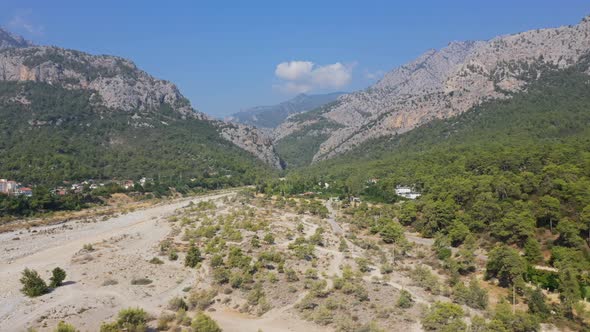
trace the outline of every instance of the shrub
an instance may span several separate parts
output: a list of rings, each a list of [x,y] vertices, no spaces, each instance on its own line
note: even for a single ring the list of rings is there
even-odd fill
[[[189,249],[185,258],[185,266],[193,268],[197,266],[197,264],[201,262],[202,261],[201,254],[199,250],[195,245],[194,242],[191,242]]]
[[[477,280],[474,277],[470,282],[469,287],[466,287],[461,281],[455,286],[454,291],[452,298],[456,303],[463,304],[476,309],[485,309],[488,304],[488,296],[487,291],[480,286]]]
[[[30,297],[36,297],[44,294],[48,292],[48,287],[44,280],[40,277],[37,271],[26,268],[22,273],[22,277],[21,277],[20,281],[23,286],[21,292]]]
[[[164,263],[162,260],[157,257],[154,257],[148,262],[152,264],[160,265]]]
[[[171,299],[170,300],[168,304],[168,309],[175,311],[177,311],[181,309],[187,310],[188,308],[188,306],[184,299],[180,297],[175,297]]]
[[[169,323],[173,321],[175,317],[175,315],[171,313],[167,313],[163,312],[158,319],[157,326],[157,330],[163,331],[167,331],[169,328]]]
[[[435,302],[427,311],[422,320],[422,326],[427,331],[465,331],[467,327],[462,318],[464,314],[463,310],[459,305],[450,303]]]
[[[128,308],[120,311],[118,315],[117,321],[109,323],[103,323],[100,328],[100,332],[117,332],[121,331],[134,332],[143,332],[147,330],[146,324],[148,319],[148,315],[143,309],[139,308]]]
[[[195,316],[191,324],[192,331],[197,332],[221,332],[221,329],[215,321],[203,312],[198,312]]]
[[[332,311],[327,307],[323,305],[321,305],[314,314],[313,317],[313,321],[318,324],[321,325],[325,326],[330,324],[333,323],[334,319],[334,315]]]
[[[148,319],[148,315],[143,309],[139,308],[127,308],[129,309],[124,309],[119,312],[117,322],[120,328],[130,332],[141,332],[146,330],[146,324]]]
[[[135,279],[135,278],[131,280],[131,285],[147,285],[152,283],[152,280],[151,280],[147,278],[139,278]]]
[[[289,282],[295,282],[299,280],[298,276],[296,271],[290,268],[289,268],[285,270],[286,280]]]
[[[169,260],[174,261],[176,261],[178,258],[178,254],[176,250],[177,249],[171,249],[168,255]]]
[[[275,239],[273,235],[271,233],[267,233],[264,237],[263,239],[267,245],[268,244],[271,245],[275,243]]]
[[[66,276],[66,272],[62,269],[58,267],[55,267],[52,272],[52,276],[50,279],[50,283],[49,287],[54,288],[61,286],[61,285],[64,279],[65,281]]]
[[[404,309],[409,308],[413,306],[414,301],[411,295],[408,291],[404,290],[401,290],[400,295],[397,302],[397,306]]]
[[[92,244],[84,244],[83,247],[84,250],[87,251],[93,251],[95,250]]]
[[[417,266],[413,271],[410,276],[416,284],[420,287],[424,288],[429,291],[435,295],[439,293],[439,284],[438,279],[427,267],[423,266]]]
[[[72,325],[63,321],[60,321],[54,330],[54,332],[78,332],[78,330]]]
[[[188,300],[189,308],[195,308],[199,310],[204,310],[208,308],[212,304],[213,300],[217,294],[216,290],[197,290],[190,293]]]

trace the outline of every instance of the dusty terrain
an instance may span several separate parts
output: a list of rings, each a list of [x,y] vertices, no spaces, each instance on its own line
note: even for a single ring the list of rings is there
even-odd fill
[[[194,282],[194,272],[179,265],[167,265],[165,269],[156,269],[148,261],[156,251],[159,243],[170,231],[169,223],[163,222],[165,217],[189,203],[224,197],[232,193],[178,200],[93,223],[73,221],[62,224],[0,234],[0,331],[19,331],[31,326],[53,328],[58,321],[65,320],[73,323],[81,329],[91,331],[96,330],[102,321],[109,319],[123,307],[140,306],[148,310],[156,310],[163,302]],[[43,277],[48,278],[51,269],[58,266],[67,270],[66,284],[50,293],[35,299],[28,299],[20,293],[20,273],[26,267],[37,270]],[[130,286],[131,279],[147,277],[154,282],[147,286]],[[92,244],[94,251],[86,251],[82,248],[87,244]]]
[[[419,261],[412,258],[429,249],[431,241],[407,234],[412,253],[396,260],[393,245],[382,244],[378,239],[357,234],[349,223],[343,222],[342,211],[330,201],[326,202],[301,199],[270,199],[236,191],[174,200],[108,218],[72,220],[58,225],[44,226],[0,234],[0,331],[24,331],[30,327],[49,332],[62,320],[73,324],[82,331],[96,331],[102,322],[113,320],[122,308],[141,307],[153,317],[148,326],[155,329],[166,316],[163,330],[186,331],[195,312],[203,310],[218,323],[224,331],[355,331],[359,329],[421,331],[420,316],[423,309],[435,301],[451,301],[445,297],[417,286],[409,275]],[[45,295],[31,299],[21,293],[19,279],[24,268],[35,269],[47,280],[52,269],[59,266],[67,272],[66,284]],[[200,251],[203,260],[194,268],[184,267],[186,253],[192,242]],[[401,290],[411,293],[413,305],[407,309],[397,305]],[[189,304],[186,313],[168,305],[176,298]],[[170,252],[178,253],[178,259],[170,259]],[[385,265],[393,267],[382,272]]]

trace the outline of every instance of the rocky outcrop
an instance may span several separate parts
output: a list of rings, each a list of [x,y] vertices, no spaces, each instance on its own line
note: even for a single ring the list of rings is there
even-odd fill
[[[221,131],[222,137],[238,146],[239,147],[255,155],[269,165],[278,169],[282,169],[283,167],[282,163],[274,149],[271,138],[265,135],[261,132],[251,127],[239,124],[228,123],[219,121],[217,124]]]
[[[132,112],[146,112],[155,111],[166,105],[172,108],[184,117],[200,117],[204,115],[193,112],[189,102],[181,94],[175,85],[167,81],[157,79],[136,67],[134,63],[126,59],[112,56],[96,56],[81,52],[54,47],[40,46],[23,48],[8,48],[0,51],[0,79],[12,81],[31,81],[58,84],[71,89],[88,89],[96,91],[102,103],[110,109]]]
[[[506,36],[500,36],[487,41],[453,42],[441,50],[429,50],[415,60],[388,73],[377,83],[366,90],[342,96],[336,104],[318,113],[315,120],[307,118],[303,121],[296,117],[290,118],[277,129],[275,139],[285,138],[285,133],[293,134],[303,130],[311,123],[326,119],[342,126],[330,132],[328,139],[323,142],[314,157],[314,161],[325,159],[344,152],[370,139],[404,132],[436,118],[445,118],[459,114],[486,100],[494,98],[509,98],[514,93],[526,89],[527,84],[536,79],[548,68],[563,68],[576,64],[582,56],[590,52],[590,18],[585,18],[578,25],[548,29],[535,30]]]
[[[0,49],[9,48],[15,48],[30,47],[35,45],[31,42],[26,40],[23,37],[15,35],[5,30],[0,28]]]
[[[138,127],[151,127],[150,118],[154,113],[165,115],[170,121],[180,121],[191,119],[207,121],[218,128],[220,136],[275,167],[280,167],[280,162],[273,149],[272,142],[254,129],[213,120],[206,115],[193,109],[188,101],[174,84],[168,81],[158,79],[139,69],[132,61],[119,57],[104,55],[92,55],[78,51],[46,46],[34,46],[20,38],[11,35],[0,29],[0,45],[8,45],[0,48],[0,80],[9,81],[31,81],[63,86],[68,89],[83,89],[93,91],[92,101],[101,105],[113,112],[124,112],[129,115],[128,125]]]

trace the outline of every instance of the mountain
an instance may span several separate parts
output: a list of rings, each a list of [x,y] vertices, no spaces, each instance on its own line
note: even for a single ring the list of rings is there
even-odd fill
[[[232,114],[227,120],[263,128],[275,128],[291,115],[306,112],[337,100],[338,97],[345,93],[340,92],[333,92],[335,93],[312,95],[300,94],[289,100],[275,105],[254,107]]]
[[[14,45],[0,49],[0,117],[3,128],[0,150],[7,157],[0,161],[0,173],[15,178],[40,183],[89,177],[124,177],[155,176],[163,174],[192,178],[231,177],[245,181],[250,169],[262,172],[266,167],[256,158],[273,167],[280,168],[281,164],[269,140],[253,128],[214,120],[192,108],[188,101],[171,82],[158,79],[139,69],[133,62],[119,57],[104,55],[92,55],[78,51],[46,46],[32,46],[18,38],[2,31],[2,45]]]
[[[30,47],[35,45],[31,42],[26,40],[20,36],[15,35],[1,28],[0,29],[0,49],[8,48],[25,47]]]
[[[378,82],[366,90],[342,96],[334,104],[309,112],[291,117],[274,131],[275,145],[288,164],[293,165],[296,160],[304,159],[313,162],[330,158],[343,153],[371,139],[403,133],[435,119],[448,118],[462,113],[487,100],[511,98],[512,94],[527,90],[528,85],[539,78],[544,68],[567,68],[576,64],[590,49],[590,20],[587,16],[578,25],[529,31],[511,35],[497,37],[487,41],[453,42],[439,50],[429,50],[415,60],[389,72]]]

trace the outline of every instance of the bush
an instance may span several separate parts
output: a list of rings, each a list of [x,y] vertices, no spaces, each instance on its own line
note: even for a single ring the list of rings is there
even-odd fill
[[[57,326],[54,330],[54,332],[78,332],[78,331],[74,326],[63,321],[60,321]]]
[[[215,321],[203,312],[198,312],[195,316],[191,324],[192,331],[197,332],[221,332],[222,330]]]
[[[148,319],[148,314],[143,309],[139,308],[128,308],[120,311],[118,315],[117,326],[121,329],[130,332],[142,332],[147,330],[146,324]]]
[[[152,280],[151,280],[147,278],[139,278],[135,279],[135,278],[131,280],[131,285],[147,285],[152,283]]]
[[[435,302],[427,311],[422,320],[422,325],[425,331],[465,331],[467,327],[462,318],[464,314],[463,310],[459,305],[450,303]]]
[[[469,287],[466,287],[461,281],[454,287],[454,292],[452,297],[455,303],[464,304],[475,309],[486,309],[488,302],[488,295],[486,290],[481,287],[475,278],[470,281]]]
[[[176,250],[175,249],[171,249],[168,255],[169,260],[174,261],[176,261],[178,258],[178,254]]]
[[[52,272],[52,276],[50,279],[50,286],[48,287],[55,288],[61,286],[61,285],[64,279],[65,281],[66,276],[66,272],[62,269],[58,267],[56,267]]]
[[[188,300],[189,308],[195,308],[199,310],[204,310],[208,308],[212,304],[213,300],[217,294],[216,290],[197,290],[190,293]]]
[[[162,331],[167,331],[169,328],[169,323],[173,321],[175,317],[175,315],[171,313],[167,313],[163,312],[158,319],[157,326],[157,330]]]
[[[39,275],[37,271],[26,268],[22,273],[22,277],[21,277],[20,281],[23,286],[21,292],[30,297],[36,297],[47,293],[49,289],[47,285],[43,279]]]
[[[162,260],[157,257],[154,257],[148,262],[152,264],[160,265],[164,263]]]
[[[412,307],[414,302],[413,298],[409,292],[405,290],[401,290],[400,295],[398,299],[397,304],[398,307],[406,309]]]
[[[437,276],[432,273],[427,267],[423,266],[417,266],[413,271],[410,276],[416,284],[418,286],[424,288],[428,291],[435,295],[436,295],[440,292],[440,288]]]
[[[275,243],[275,239],[273,235],[271,233],[267,233],[264,237],[263,239],[267,245],[268,244],[271,245]]]
[[[168,309],[175,311],[177,311],[181,309],[187,310],[188,308],[188,306],[184,299],[180,297],[175,297],[171,299],[170,300],[168,304]]]
[[[202,261],[201,254],[199,250],[195,245],[194,242],[191,242],[189,249],[185,258],[185,266],[193,268],[197,266],[197,264],[201,262]]]

